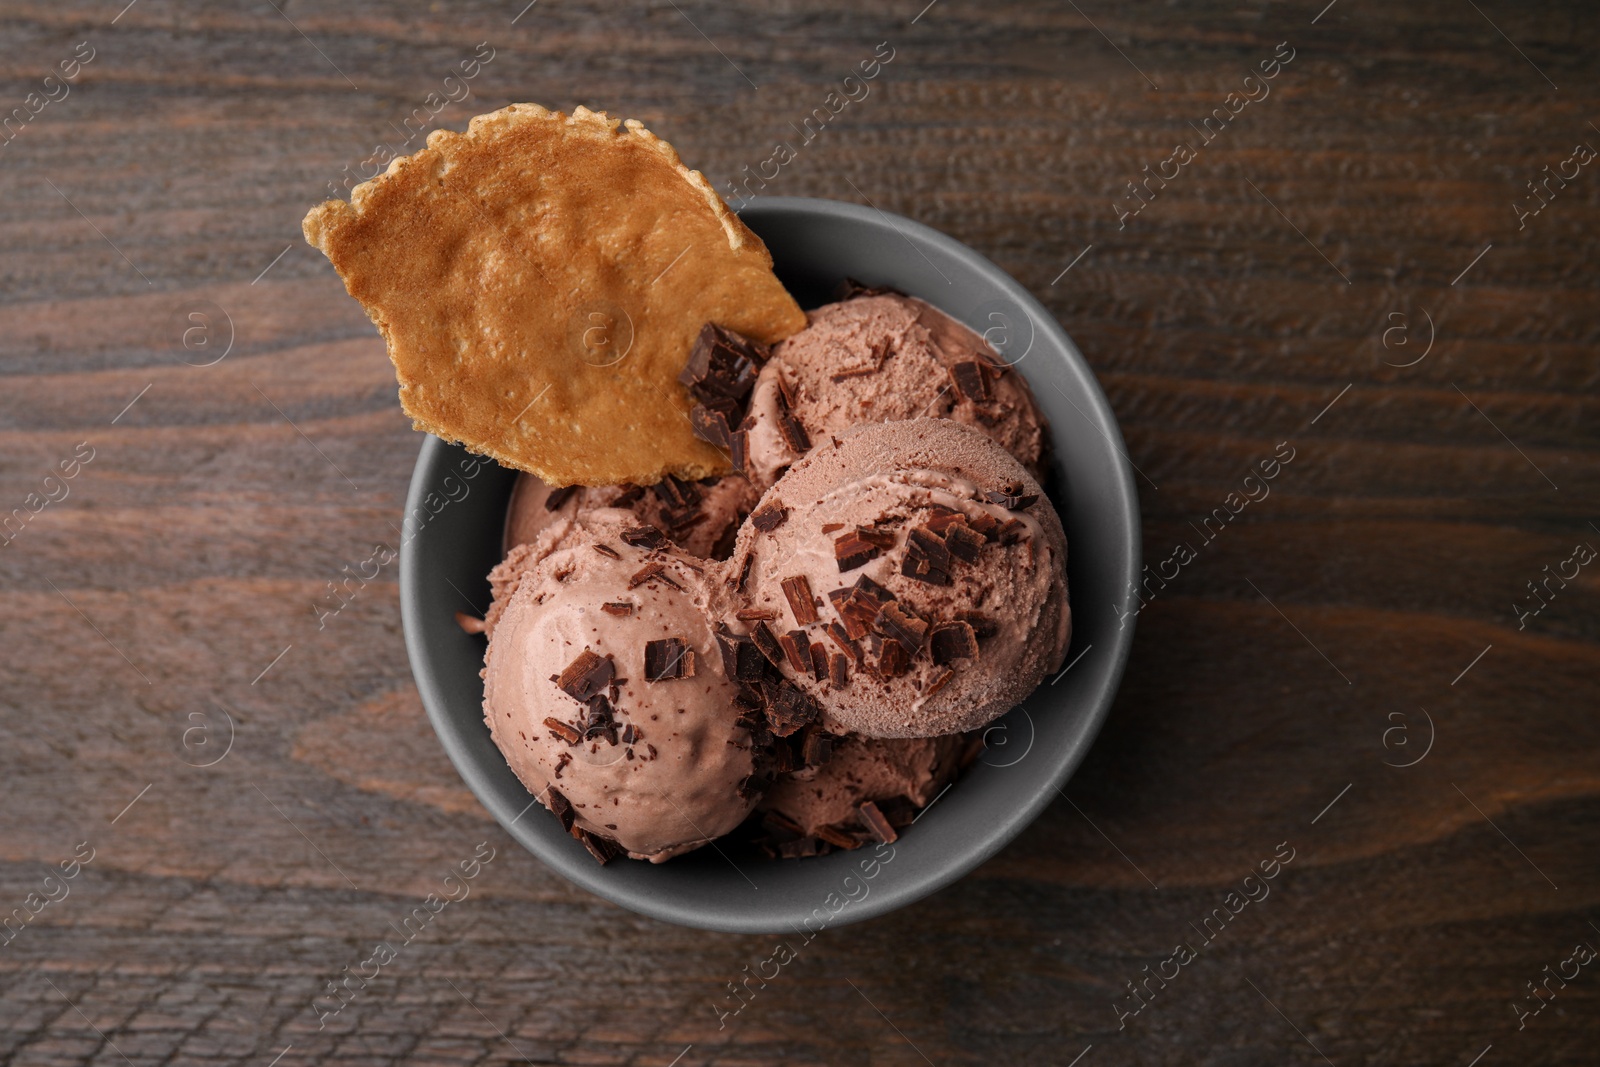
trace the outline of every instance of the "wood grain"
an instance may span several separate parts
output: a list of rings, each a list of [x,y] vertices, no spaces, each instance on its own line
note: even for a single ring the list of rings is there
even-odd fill
[[[1514,603],[1581,543],[1600,545],[1600,312],[1592,260],[1600,230],[1600,176],[1587,166],[1520,230],[1512,203],[1581,141],[1600,148],[1592,6],[1291,4],[757,3],[249,3],[16,1],[0,13],[0,117],[86,40],[96,58],[0,152],[0,518],[86,441],[95,457],[0,549],[1,912],[21,906],[83,841],[95,857],[0,953],[0,1057],[9,1063],[277,1063],[988,1064],[1588,1064],[1600,1033],[1600,972],[1587,966],[1519,1029],[1515,1004],[1580,941],[1600,947],[1599,579],[1589,567],[1520,629]],[[766,157],[854,66],[886,40],[896,51],[876,81],[771,182],[770,192],[869,201],[940,228],[997,260],[1059,316],[1101,378],[1139,469],[1147,560],[1164,559],[1282,441],[1297,451],[1278,479],[1148,604],[1112,719],[1066,794],[1013,845],[963,882],[879,922],[824,932],[720,1029],[716,1006],[777,939],[700,934],[639,918],[577,891],[512,845],[465,790],[429,731],[405,661],[392,571],[319,629],[311,603],[395,528],[416,448],[377,335],[297,229],[302,213],[400,124],[481,41],[495,56],[435,126],[520,100],[639,116],[720,187]],[[482,840],[498,850],[469,899],[449,909],[323,1030],[309,1003]],[[1125,227],[1113,204],[1285,40],[1296,58]],[[1282,841],[1296,851],[1285,871],[1122,1029],[1117,1005]],[[220,363],[182,343],[193,310],[234,343]]]

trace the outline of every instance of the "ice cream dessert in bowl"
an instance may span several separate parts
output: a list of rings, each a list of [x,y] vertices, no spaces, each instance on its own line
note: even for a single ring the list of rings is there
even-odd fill
[[[858,881],[914,846],[918,858],[855,919],[930,891],[993,852],[1040,810],[1092,738],[1121,670],[1127,638],[1107,637],[1107,662],[1081,671],[1070,690],[1090,699],[1050,713],[1053,752],[995,779],[996,752],[1029,754],[1044,731],[1029,707],[1042,683],[1064,678],[1076,627],[1068,596],[1069,530],[1048,491],[1064,453],[1009,337],[975,331],[998,282],[1012,323],[1026,316],[1029,343],[1078,361],[1069,404],[1110,419],[1080,357],[1026,293],[968,249],[880,218],[924,264],[973,276],[940,308],[914,266],[846,204],[735,216],[673,150],[634,123],[517,105],[474,121],[466,134],[434,133],[425,150],[308,216],[304,227],[384,334],[413,424],[432,433],[414,481],[401,572],[408,645],[424,701],[447,750],[492,813],[543,859],[604,896],[663,918],[729,929],[766,929],[804,903],[804,888],[860,855]],[[1092,465],[1068,487],[1112,506],[1124,528],[1089,538],[1103,568],[1090,582],[1133,578],[1135,518],[1125,468],[1095,445]],[[973,805],[1020,786],[1019,801],[974,831]],[[723,867],[764,898],[727,906]],[[435,507],[443,477],[474,484]]]

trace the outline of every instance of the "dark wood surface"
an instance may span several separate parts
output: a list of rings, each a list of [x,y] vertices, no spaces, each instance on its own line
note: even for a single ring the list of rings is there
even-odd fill
[[[298,1063],[1332,1064],[1590,1064],[1598,1056],[1600,964],[1583,967],[1536,1016],[1527,986],[1600,937],[1600,570],[1592,563],[1519,626],[1517,600],[1585,543],[1600,547],[1600,301],[1595,279],[1600,170],[1586,165],[1520,230],[1514,204],[1581,142],[1600,149],[1594,7],[1476,2],[1231,4],[938,2],[741,4],[537,2],[471,3],[138,0],[9,0],[0,11],[0,115],[88,40],[95,58],[0,151],[0,517],[59,484],[43,479],[85,441],[94,457],[0,549],[0,914],[22,907],[83,841],[94,857],[0,952],[0,1058],[16,1064]],[[402,122],[483,41],[495,56],[433,126],[523,100],[641,117],[719,185],[758,161],[883,41],[895,59],[773,183],[770,192],[865,200],[943,229],[1001,263],[1059,316],[1101,378],[1139,468],[1147,560],[1161,561],[1284,440],[1296,458],[1146,609],[1115,711],[1067,793],[1006,851],[955,886],[883,920],[825,932],[722,1029],[714,1007],[778,939],[704,934],[639,918],[573,888],[514,846],[465,790],[429,730],[406,664],[392,566],[319,631],[311,604],[394,533],[416,448],[378,337],[323,259],[299,240],[301,214]],[[483,840],[498,850],[467,900],[452,906],[324,1030],[308,1005]],[[1124,228],[1112,204],[1286,40],[1295,59]],[[1284,841],[1294,861],[1123,1029],[1129,990]],[[210,314],[211,348],[182,345],[190,312]]]

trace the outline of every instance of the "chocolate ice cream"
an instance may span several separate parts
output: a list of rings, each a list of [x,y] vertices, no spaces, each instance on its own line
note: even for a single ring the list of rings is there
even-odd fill
[[[752,481],[764,489],[811,446],[861,424],[928,417],[947,418],[975,428],[1012,454],[1038,480],[1048,443],[1046,423],[1026,382],[974,331],[923,301],[893,293],[872,292],[810,311],[806,328],[775,346],[756,379],[743,426],[748,435],[745,468]]]
[[[736,686],[725,677],[708,618],[720,616],[721,583],[713,573],[627,513],[610,508],[579,522],[564,518],[495,570],[496,610],[486,657],[484,708],[493,739],[527,789],[602,860],[619,851],[658,862],[696,847],[737,827],[759,798],[747,783],[754,769],[750,740],[734,709]]]
[[[903,801],[919,809],[931,803],[956,774],[967,737],[959,734],[928,738],[880,739],[849,735],[833,740],[830,759],[824,764],[781,779],[769,789],[759,806],[760,810],[777,812],[809,836],[818,836],[818,831],[835,826],[850,834],[874,829],[862,819],[861,805],[868,801],[893,813],[892,801]]]
[[[1066,544],[1059,519],[1037,483],[1015,459],[984,435],[947,419],[920,419],[860,426],[816,447],[767,492],[743,529],[729,566],[743,602],[746,631],[791,680],[821,706],[826,727],[876,737],[927,737],[980,728],[1025,698],[1064,657],[1071,633],[1065,574]]]

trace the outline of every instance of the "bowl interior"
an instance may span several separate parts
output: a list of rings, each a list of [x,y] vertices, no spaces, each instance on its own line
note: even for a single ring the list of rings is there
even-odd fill
[[[843,276],[917,295],[978,330],[1028,379],[1051,424],[1054,448],[1051,494],[1065,525],[1074,634],[1066,669],[988,729],[986,753],[895,845],[800,860],[772,861],[713,846],[660,865],[620,860],[601,868],[524,789],[490,739],[481,709],[484,638],[465,634],[453,621],[456,610],[481,614],[489,603],[487,572],[499,561],[503,519],[515,473],[432,437],[425,438],[410,488],[400,574],[403,621],[410,660],[427,712],[448,754],[472,790],[507,831],[540,859],[582,887],[627,908],[667,921],[732,932],[789,932],[868,919],[908,903],[955,881],[1005,845],[1050,802],[1081,760],[1109,709],[1132,641],[1131,593],[1140,564],[1137,499],[1116,421],[1086,362],[1062,329],[1022,286],[973,250],[927,227],[868,208],[832,201],[772,197],[747,204],[740,217],[768,244],[779,276],[804,308],[826,303]]]

